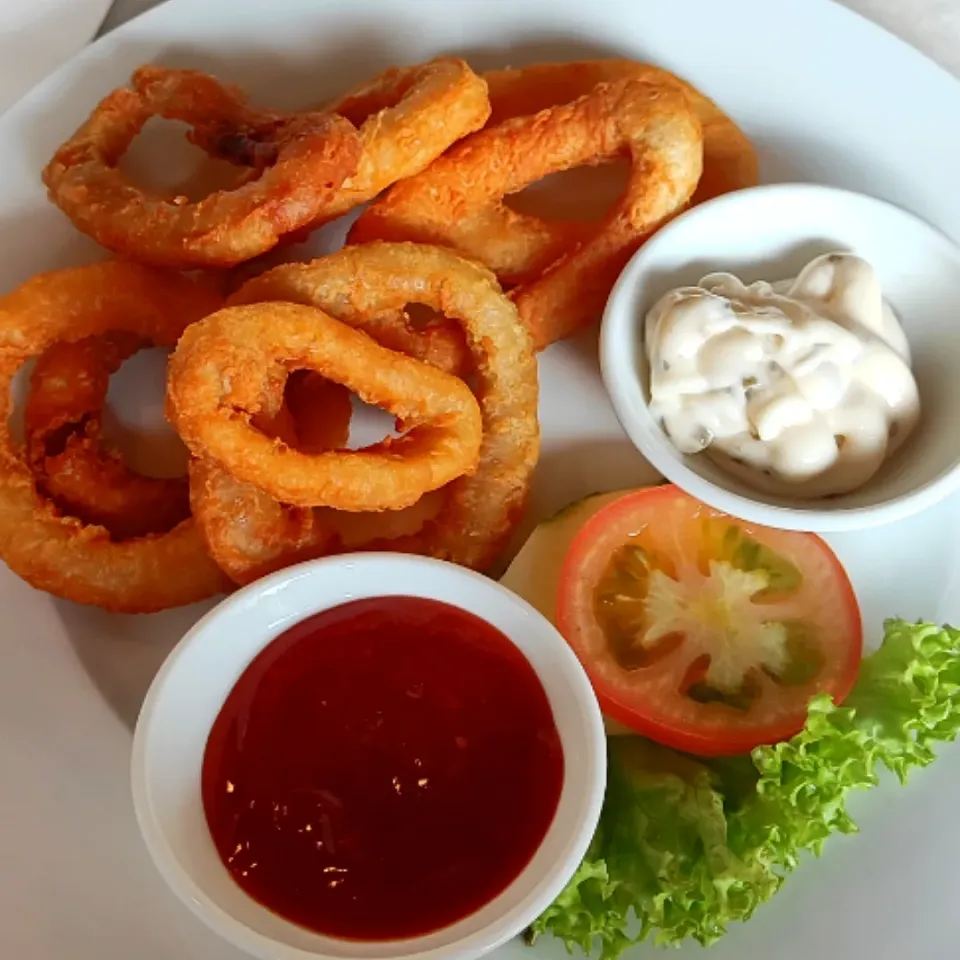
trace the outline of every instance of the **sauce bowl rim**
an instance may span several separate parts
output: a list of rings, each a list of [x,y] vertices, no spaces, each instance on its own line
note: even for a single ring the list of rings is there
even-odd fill
[[[263,960],[302,960],[415,956],[435,960],[478,957],[520,933],[553,901],[580,864],[597,826],[605,788],[606,754],[603,722],[595,695],[580,662],[554,626],[531,605],[495,580],[443,561],[379,551],[311,560],[282,570],[235,591],[198,620],[168,655],[148,690],[134,732],[130,781],[137,822],[152,860],[169,887],[196,916],[227,941]],[[182,700],[194,688],[212,722],[228,693],[254,657],[285,630],[313,614],[359,598],[417,596],[443,601],[478,616],[501,632],[524,653],[548,698],[564,751],[564,773],[557,811],[535,855],[508,886],[484,906],[447,927],[408,939],[358,941],[322,936],[281,917],[243,892],[223,866],[208,830],[199,831],[197,817],[207,827],[200,794],[200,767],[210,724],[198,721],[191,730],[182,717],[193,708]],[[243,629],[257,615],[268,628],[251,625],[241,653],[229,628]],[[437,593],[452,586],[462,592],[452,600]],[[379,589],[399,579],[403,589]],[[302,596],[318,598],[304,605]]]
[[[896,204],[864,193],[816,183],[786,182],[760,185],[717,196],[678,215],[638,249],[624,267],[607,300],[600,331],[600,364],[603,383],[619,420],[630,441],[659,473],[695,498],[740,519],[782,529],[829,533],[865,529],[913,516],[960,489],[960,442],[952,462],[944,469],[900,493],[867,504],[844,506],[844,499],[857,493],[822,500],[769,502],[717,467],[707,477],[695,464],[697,455],[680,455],[649,413],[644,375],[634,359],[641,350],[643,318],[657,297],[640,292],[648,282],[658,289],[671,273],[682,286],[684,268],[664,269],[661,259],[681,235],[689,243],[688,264],[703,267],[701,273],[743,269],[729,262],[738,258],[732,253],[726,263],[710,250],[697,249],[697,229],[727,215],[733,235],[743,235],[754,221],[752,212],[793,201],[812,208],[817,204],[876,213],[922,232],[929,244],[951,261],[951,282],[960,286],[960,245],[933,224]],[[798,229],[791,239],[795,247],[811,247],[824,239]],[[911,455],[914,436],[891,458],[891,465]],[[890,235],[890,245],[909,243]],[[923,405],[925,384],[918,378]],[[916,340],[906,331],[913,350]],[[781,276],[763,276],[771,282]],[[863,486],[867,490],[877,477]]]

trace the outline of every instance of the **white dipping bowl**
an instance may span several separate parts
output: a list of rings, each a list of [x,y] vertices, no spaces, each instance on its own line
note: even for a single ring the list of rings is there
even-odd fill
[[[137,819],[150,854],[168,885],[199,918],[232,944],[263,960],[304,960],[316,958],[476,958],[523,931],[558,895],[584,856],[597,824],[605,786],[606,758],[602,719],[592,688],[578,660],[556,629],[526,602],[492,580],[447,563],[399,554],[354,554],[308,562],[264,578],[230,596],[199,621],[171,652],[148,691],[135,732],[132,757],[132,790]],[[350,601],[378,596],[411,596],[439,600],[470,612],[496,627],[521,650],[538,676],[551,705],[564,754],[564,776],[558,809],[543,841],[528,865],[499,896],[465,919],[421,937],[391,941],[351,941],[322,936],[282,918],[249,897],[232,879],[220,859],[208,829],[201,797],[201,768],[209,731],[231,689],[254,657],[282,632],[308,616]]]
[[[635,446],[660,473],[699,500],[742,519],[778,528],[827,532],[856,530],[897,520],[928,508],[960,485],[960,249],[930,224],[888,203],[856,193],[810,184],[784,184],[758,187],[725,195],[685,212],[645,243],[629,262],[611,293],[602,321],[600,351],[603,379],[619,420]],[[831,251],[849,251],[867,260],[877,271],[884,295],[897,313],[909,342],[921,401],[921,420],[907,441],[868,483],[852,493],[821,499],[794,499],[764,494],[737,480],[704,455],[681,455],[649,411],[648,367],[643,344],[644,316],[662,294],[673,288],[697,283],[707,272],[728,271],[748,282],[794,277],[814,256]]]

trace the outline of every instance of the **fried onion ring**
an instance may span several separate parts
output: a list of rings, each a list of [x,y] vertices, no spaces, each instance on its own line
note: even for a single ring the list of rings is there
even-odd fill
[[[417,323],[410,316],[410,305],[400,309],[382,310],[366,312],[348,321],[387,348],[425,362],[445,372],[460,376],[469,371],[470,355],[460,325],[443,317],[433,318],[423,323]],[[311,306],[318,306],[316,274],[313,270],[298,269],[299,265],[279,264],[246,279],[233,290],[228,302],[247,302],[237,297],[240,289],[260,289],[257,285],[263,277],[283,277],[283,294],[275,299]],[[325,309],[333,316],[343,319],[334,309]],[[274,280],[265,280],[270,285]]]
[[[118,89],[107,95],[80,128],[58,150],[42,174],[51,200],[65,212],[77,228],[110,250],[145,263],[163,266],[230,266],[252,258],[274,247],[281,237],[310,224],[330,202],[345,179],[356,172],[363,146],[353,124],[336,114],[315,113],[286,116],[248,109],[241,93],[200,72],[143,67],[133,76],[138,90]],[[195,139],[215,139],[230,160],[261,173],[232,190],[218,191],[197,202],[153,195],[132,184],[116,165],[149,118],[156,115],[184,121],[196,127]]]
[[[680,86],[634,78],[598,85],[580,99],[528,116],[520,116],[472,135],[452,148],[421,175],[398,184],[361,216],[348,236],[351,244],[381,237],[443,244],[487,264],[505,283],[518,285],[512,295],[538,349],[571,335],[598,318],[617,274],[646,236],[685,207],[698,183],[703,165],[700,124]],[[605,161],[629,154],[633,170],[625,193],[599,225],[557,223],[512,211],[502,199],[550,173]]]
[[[352,408],[350,392],[344,387],[307,370],[295,370],[289,376],[284,387],[283,404],[280,414],[289,420],[289,427],[287,435],[278,427],[275,419],[272,427],[254,423],[258,428],[268,433],[272,432],[289,445],[305,453],[314,453],[345,448],[348,440]]]
[[[193,459],[189,468],[191,508],[203,533],[210,555],[235,583],[244,584],[290,564],[321,555],[333,549],[337,542],[334,528],[318,523],[319,514],[333,511],[284,505],[252,484],[240,481],[214,461]],[[282,438],[301,451],[314,453],[344,448],[348,443],[352,406],[349,392],[345,387],[301,369],[292,373],[286,384]]]
[[[284,503],[305,506],[330,506],[349,511],[374,511],[404,508],[416,502],[422,495],[476,469],[481,441],[481,415],[475,399],[464,382],[431,366],[380,346],[372,338],[314,308],[286,302],[227,307],[186,329],[169,363],[167,414],[193,455],[218,462],[238,479],[252,483]],[[307,454],[275,441],[250,426],[250,417],[259,412],[272,383],[290,369],[307,368],[348,387],[365,401],[390,411],[406,433],[360,450]]]
[[[420,173],[457,140],[483,127],[490,111],[485,82],[462,60],[446,57],[407,67],[392,67],[324,108],[350,120],[358,129],[364,147],[357,172],[346,181],[321,220],[328,221],[373,198],[394,182]]]
[[[236,583],[242,585],[286,566],[333,552],[337,541],[333,528],[321,528],[316,522],[314,509],[284,505],[252,484],[238,480],[219,464],[209,460],[193,459],[189,467],[191,508],[203,534],[208,551],[223,571]]]
[[[632,78],[678,84],[687,95],[701,123],[703,144],[703,172],[690,203],[694,205],[721,194],[756,185],[758,181],[758,160],[751,142],[737,124],[710,99],[680,77],[656,66],[627,59],[608,59],[562,63],[541,63],[519,68],[508,68],[482,73],[487,85],[492,111],[487,125],[492,127],[515,117],[532,115],[561,104],[571,102],[588,93],[598,84]]]
[[[376,513],[347,513],[325,508],[306,508],[281,504],[252,484],[240,481],[214,462],[194,459],[189,468],[192,511],[202,531],[210,553],[222,570],[236,583],[242,586],[285,566],[331,553],[365,548],[373,541],[383,542],[415,533],[439,511],[445,491],[430,492],[409,509]],[[290,442],[302,450],[344,449],[348,441],[352,406],[349,393],[344,387],[306,371],[295,371],[287,381],[283,421],[298,438]],[[296,386],[296,377],[306,374],[301,387]]]
[[[441,509],[445,492],[441,490],[426,495],[410,508],[379,513],[347,513],[325,508],[304,508],[281,504],[254,486],[237,480],[221,467],[209,461],[192,460],[189,469],[192,508],[211,554],[224,572],[238,585],[244,585],[277,570],[301,561],[335,553],[372,549],[398,549],[409,545],[409,540],[400,540],[416,535]]]
[[[191,496],[194,512],[216,556],[225,555],[213,544],[228,540],[233,550],[224,568],[236,582],[248,582],[261,573],[300,560],[346,549],[381,549],[423,554],[481,570],[493,563],[521,517],[539,452],[537,367],[528,336],[491,272],[444,249],[406,244],[376,243],[347,249],[308,264],[285,264],[247,283],[230,302],[252,303],[290,298],[309,302],[348,324],[363,328],[369,317],[399,313],[407,303],[421,303],[448,316],[462,325],[475,367],[476,393],[483,419],[483,437],[477,473],[459,478],[408,510],[379,515],[375,532],[350,529],[336,512],[320,509],[297,514],[298,525],[285,544],[278,524],[287,516],[274,511],[270,523],[259,529],[250,517],[266,518],[264,501],[237,500],[237,488],[223,471],[212,476],[206,464],[191,469]],[[232,536],[228,530],[232,518],[239,517]],[[265,531],[280,532],[271,541]]]
[[[110,377],[127,358],[147,344],[135,334],[116,334],[102,337],[93,337],[72,343],[59,341],[39,356],[33,368],[24,413],[24,429],[28,457],[40,490],[65,512],[89,524],[104,526],[116,540],[127,539],[167,531],[190,516],[187,477],[163,478],[145,476],[128,468],[119,453],[104,446],[101,436],[101,410],[107,395]]]
[[[53,503],[40,494],[23,450],[15,443],[10,426],[12,378],[27,359],[42,353],[60,339],[77,340],[112,332],[128,332],[158,344],[173,345],[183,328],[218,307],[220,296],[206,286],[177,275],[126,262],[107,262],[38,275],[0,299],[0,556],[15,573],[34,586],[64,598],[120,612],[151,612],[204,599],[224,589],[228,582],[207,553],[197,525],[189,518],[165,534],[115,542],[104,528],[61,515]]]
[[[421,172],[454,142],[484,126],[490,111],[485,82],[461,59],[445,57],[408,67],[392,67],[338,99],[324,105],[323,111],[340,115],[350,121],[358,130],[362,146],[357,172],[348,177],[315,218],[297,237],[372,199],[392,183]],[[246,127],[255,130],[279,115],[238,113],[228,102],[221,109],[234,118],[224,131],[205,119],[212,111],[203,111],[190,105],[197,83],[188,71],[164,71],[155,67],[143,67],[134,76],[134,87],[142,93],[151,93],[161,84],[167,88],[165,100],[175,105],[174,112],[163,114],[192,124],[191,140],[210,154],[233,162],[251,165],[256,158],[257,136],[239,137]],[[216,96],[215,88],[206,96]]]

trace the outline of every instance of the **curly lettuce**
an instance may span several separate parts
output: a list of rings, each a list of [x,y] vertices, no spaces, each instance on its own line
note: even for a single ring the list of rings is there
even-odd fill
[[[599,943],[602,960],[614,960],[635,943],[648,937],[667,946],[691,938],[707,946],[723,935],[729,923],[745,920],[776,892],[806,851],[817,856],[831,834],[857,832],[845,806],[849,792],[877,785],[879,766],[887,767],[904,783],[910,770],[933,762],[935,743],[954,740],[960,730],[960,629],[889,619],[881,649],[863,660],[856,686],[841,707],[822,694],[811,701],[804,730],[788,741],[756,749],[748,756],[705,761],[664,748],[638,737],[613,738],[608,742],[609,768],[606,798],[597,833],[583,863],[560,896],[530,928],[529,940],[548,932],[588,953]]]

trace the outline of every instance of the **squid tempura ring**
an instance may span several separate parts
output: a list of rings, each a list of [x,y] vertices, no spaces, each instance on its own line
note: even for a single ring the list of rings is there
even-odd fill
[[[174,267],[231,266],[269,251],[283,236],[308,225],[329,202],[345,179],[356,171],[362,148],[358,134],[349,121],[328,112],[287,117],[250,111],[241,94],[200,73],[147,67],[135,74],[140,90],[118,89],[107,95],[80,128],[58,150],[42,174],[51,200],[65,212],[77,228],[110,250],[144,263]],[[193,204],[183,197],[166,198],[148,193],[132,184],[116,165],[149,118],[158,115],[216,127],[220,143],[232,143],[234,161],[262,172],[231,191],[218,191]]]
[[[10,432],[11,381],[24,362],[62,339],[77,340],[112,332],[128,332],[162,345],[172,345],[185,327],[220,306],[220,296],[211,289],[184,277],[127,262],[107,262],[38,275],[0,299],[0,556],[16,574],[35,587],[64,598],[120,612],[151,612],[204,599],[226,588],[228,582],[207,553],[200,532],[190,518],[168,533],[115,543],[106,529],[60,515],[53,504],[39,493],[28,462]]]
[[[122,362],[148,343],[134,334],[115,334],[72,342],[59,341],[38,357],[30,376],[30,386],[24,411],[24,431],[28,458],[41,492],[66,513],[86,523],[104,526],[116,540],[124,540],[169,530],[190,516],[187,477],[163,478],[145,476],[127,467],[119,453],[103,446],[101,436],[101,410],[106,400],[110,376],[118,370]]]
[[[491,110],[488,126],[492,127],[515,117],[531,115],[558,105],[571,102],[588,93],[599,84],[632,78],[677,84],[685,91],[701,123],[703,143],[703,172],[690,203],[694,205],[716,196],[756,185],[759,179],[758,157],[750,141],[738,125],[711,100],[693,86],[674,74],[653,65],[627,59],[606,59],[563,63],[539,63],[520,68],[509,68],[484,72],[482,76],[488,85]]]
[[[70,434],[63,453],[46,457],[45,445],[65,428],[69,431],[89,409],[87,427],[99,423],[99,408],[107,389],[108,369],[144,344],[139,337],[129,334],[116,334],[69,343],[59,342],[42,354],[34,368],[25,414],[28,453],[39,458],[48,475],[37,477],[43,493],[59,505],[66,502],[69,514],[89,523],[92,516],[105,515],[110,522],[99,521],[117,540],[168,529],[190,514],[187,478],[159,482],[133,473],[114,455],[101,450],[95,438]],[[271,571],[269,549],[274,542],[282,544],[284,562],[277,565],[287,565],[291,541],[296,543],[298,522],[311,521],[312,511],[302,508],[284,508],[252,485],[240,483],[217,466],[193,461],[190,474],[203,469],[218,476],[219,501],[204,497],[207,507],[216,502],[233,510],[229,523],[220,523],[208,512],[201,522],[211,557],[233,579],[238,563],[249,564],[254,544],[259,551],[257,576]],[[352,407],[348,390],[307,371],[295,371],[288,379],[277,411],[261,417],[258,426],[302,450],[332,449],[347,444]],[[134,531],[147,522],[157,530]],[[179,516],[168,515],[175,505]]]
[[[675,84],[630,79],[599,85],[581,99],[475,133],[452,148],[421,175],[398,184],[361,216],[348,236],[351,244],[378,237],[444,244],[489,265],[502,280],[519,284],[512,296],[538,350],[570,335],[597,319],[616,276],[645,236],[683,209],[695,189],[702,170],[701,127],[685,93]],[[610,160],[624,153],[630,156],[632,168],[627,190],[599,225],[561,224],[514,212],[502,199],[550,173]]]
[[[288,289],[297,301],[306,300],[345,323],[363,328],[370,316],[397,315],[408,303],[420,303],[443,314],[462,326],[475,374],[475,391],[483,419],[483,436],[477,472],[458,478],[441,491],[441,506],[418,531],[387,539],[386,534],[354,544],[357,548],[395,550],[434,557],[481,570],[492,564],[522,515],[539,452],[537,365],[529,338],[512,303],[504,296],[492,272],[443,248],[404,243],[376,243],[344,249],[309,264],[284,264],[252,280],[231,297],[230,304],[286,300]],[[329,542],[317,533],[317,554],[329,551]],[[330,521],[323,511],[314,511],[323,532]]]
[[[216,461],[238,479],[255,485],[283,503],[304,506],[330,506],[349,511],[397,510],[415,503],[422,495],[476,469],[481,440],[481,416],[477,402],[464,382],[424,363],[386,349],[361,332],[312,307],[286,303],[269,303],[227,307],[186,329],[169,363],[167,415],[194,456]],[[329,451],[307,455],[256,430],[250,423],[276,379],[291,369],[309,369],[348,387],[366,402],[388,409],[407,432],[358,451]]]

